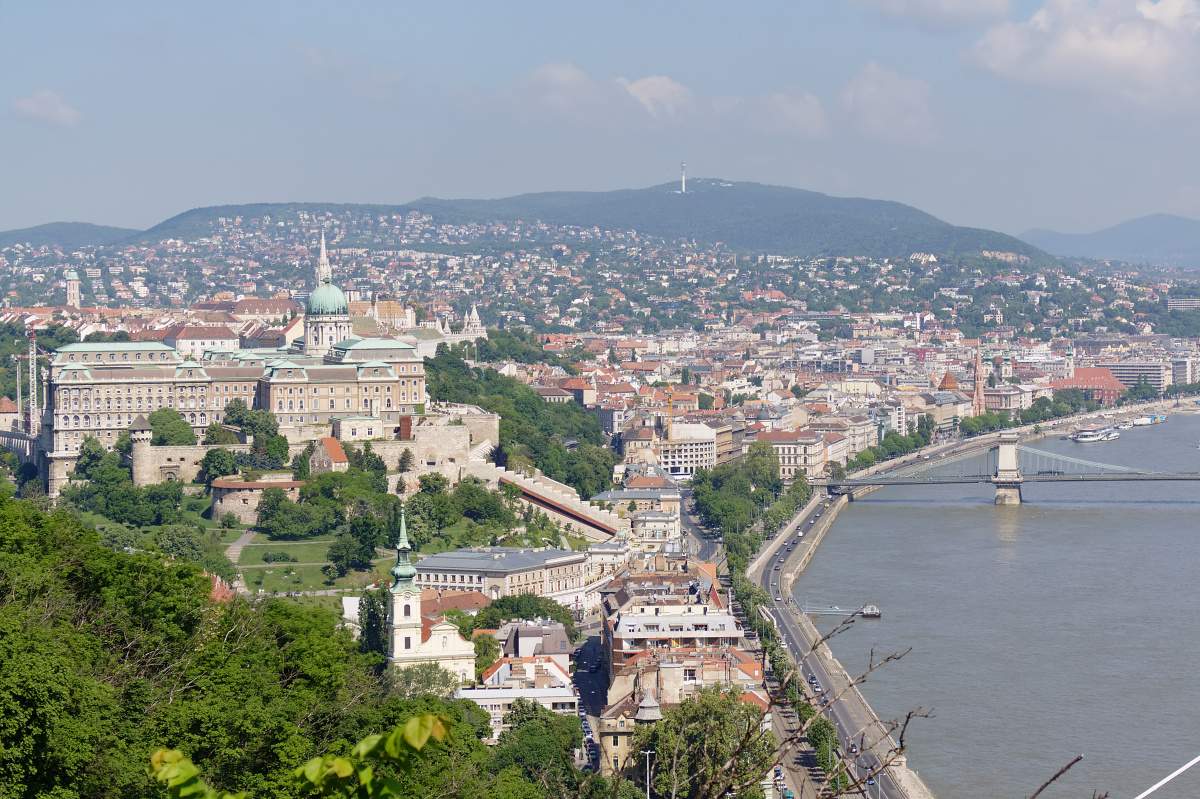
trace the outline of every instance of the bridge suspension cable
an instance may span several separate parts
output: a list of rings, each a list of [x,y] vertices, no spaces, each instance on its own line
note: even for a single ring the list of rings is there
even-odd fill
[[[1156,474],[1164,474],[1164,472],[1127,467],[1090,461],[1059,454],[1054,454],[1041,450],[1023,445],[1016,445],[1017,452],[1038,458],[1044,463],[1052,463],[1056,462],[1069,463],[1074,465],[1088,467],[1104,472],[1109,471],[1127,473]]]

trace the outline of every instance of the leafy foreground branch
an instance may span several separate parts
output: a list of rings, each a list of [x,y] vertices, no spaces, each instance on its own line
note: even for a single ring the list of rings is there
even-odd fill
[[[323,797],[349,797],[377,799],[401,796],[403,789],[401,783],[393,777],[376,773],[374,767],[362,761],[389,762],[401,774],[411,774],[430,738],[440,741],[449,739],[453,722],[445,716],[427,713],[415,716],[386,735],[371,735],[359,742],[347,758],[328,754],[310,760],[294,772],[295,787],[304,795]],[[247,792],[231,793],[210,788],[200,776],[200,769],[178,750],[161,749],[154,753],[147,771],[150,776],[165,785],[172,799],[249,799]]]

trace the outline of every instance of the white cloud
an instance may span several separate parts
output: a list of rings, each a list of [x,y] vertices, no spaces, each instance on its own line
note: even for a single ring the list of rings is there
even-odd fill
[[[807,139],[817,139],[825,137],[829,131],[828,120],[819,98],[800,89],[772,93],[753,102],[750,112],[759,128],[770,135],[795,136]]]
[[[937,142],[941,136],[929,108],[930,86],[920,79],[908,78],[882,67],[877,62],[870,62],[840,93],[840,108],[848,123],[861,135],[887,142],[909,145],[925,145]]]
[[[678,119],[693,110],[694,98],[691,91],[686,87],[664,76],[651,76],[631,81],[624,78],[618,78],[617,83],[625,88],[628,93],[641,104],[650,115],[656,119]]]
[[[33,94],[15,101],[13,105],[14,110],[20,115],[30,119],[49,124],[68,127],[76,124],[83,119],[83,115],[77,110],[68,106],[58,92],[48,89],[43,89]]]
[[[898,19],[910,19],[932,27],[946,27],[979,20],[994,20],[1006,17],[1011,9],[1011,0],[858,0],[878,10],[888,16]]]
[[[377,103],[382,103],[390,100],[394,92],[404,81],[403,73],[372,61],[348,58],[338,49],[321,50],[303,42],[296,44],[296,50],[310,71],[334,82],[341,90]]]
[[[554,62],[538,67],[523,78],[515,99],[520,103],[531,100],[544,110],[578,124],[610,123],[642,116],[642,106],[619,81],[596,81],[570,62]]]
[[[1193,92],[1197,72],[1200,25],[1200,2],[1189,0],[1048,0],[1027,22],[1006,22],[992,27],[967,53],[967,58],[992,73],[1017,82],[1092,95],[1111,106],[1173,107]]]

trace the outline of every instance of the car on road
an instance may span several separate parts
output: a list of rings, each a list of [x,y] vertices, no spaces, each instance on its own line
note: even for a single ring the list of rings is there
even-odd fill
[[[774,570],[780,570],[781,567],[780,564],[776,564],[774,568]]]
[[[858,752],[858,747],[857,743],[852,743],[850,749],[850,753],[853,754],[857,754]]]
[[[781,602],[783,601],[781,596],[780,595],[776,595],[775,600],[777,602]]]
[[[772,580],[771,584],[772,586],[776,586],[778,584],[776,580]]]
[[[875,778],[873,777],[868,777],[866,783],[868,786],[873,785],[876,783]]]

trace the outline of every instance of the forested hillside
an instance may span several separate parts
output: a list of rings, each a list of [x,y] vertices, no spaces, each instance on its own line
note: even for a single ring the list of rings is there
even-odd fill
[[[630,230],[669,241],[692,240],[703,247],[720,243],[738,252],[760,252],[808,257],[831,256],[907,257],[914,252],[945,254],[977,254],[984,250],[1013,252],[1047,260],[1046,254],[1026,242],[995,231],[954,226],[916,208],[896,202],[859,198],[841,198],[795,188],[716,180],[694,180],[685,194],[678,194],[677,183],[608,192],[545,192],[493,200],[447,200],[427,197],[404,205],[353,205],[330,203],[265,203],[192,209],[169,219],[138,235],[135,240],[150,244],[168,238],[190,240],[209,235],[218,217],[284,217],[301,210],[313,214],[352,212],[370,215],[406,214],[413,211],[431,215],[436,224],[486,223],[500,220],[534,222],[587,229]]]
[[[419,713],[438,713],[453,720],[453,739],[430,742],[412,774],[397,774],[405,796],[534,798],[577,778],[567,759],[581,737],[578,720],[549,715],[529,720],[490,750],[480,739],[489,735],[487,715],[474,705],[421,694],[439,682],[379,678],[380,656],[355,643],[330,611],[303,608],[290,600],[216,602],[210,598],[211,581],[196,566],[153,554],[129,554],[102,547],[95,533],[63,512],[49,515],[24,502],[0,497],[0,797],[11,799],[140,799],[167,795],[145,772],[153,752],[161,747],[177,749],[196,763],[204,780],[216,789],[247,790],[255,797],[300,797],[293,770],[325,752],[344,753],[368,735],[386,732]],[[591,786],[599,795],[607,786],[600,780]],[[625,784],[622,796],[637,792]]]
[[[552,479],[573,486],[584,500],[609,488],[613,466],[619,458],[613,450],[603,448],[604,439],[598,418],[576,403],[547,403],[532,389],[513,378],[502,375],[493,370],[469,367],[459,353],[442,350],[436,358],[426,359],[426,380],[428,396],[435,401],[474,404],[500,415],[500,446],[495,454],[498,465],[508,465],[511,458],[524,459]],[[569,438],[577,440],[579,445],[570,451],[565,444]]]

